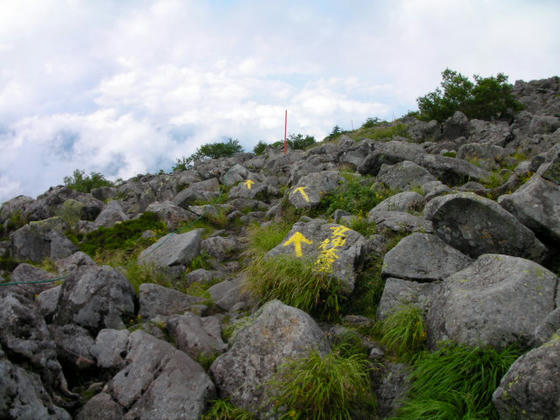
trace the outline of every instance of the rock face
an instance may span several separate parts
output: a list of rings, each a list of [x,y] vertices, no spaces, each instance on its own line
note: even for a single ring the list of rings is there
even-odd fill
[[[345,291],[349,293],[353,290],[356,277],[356,272],[362,261],[366,245],[366,241],[362,235],[342,225],[330,224],[321,219],[315,219],[308,222],[299,222],[294,224],[290,232],[279,245],[267,253],[266,257],[272,257],[280,255],[287,255],[309,259],[318,271],[329,273],[340,281]]]
[[[551,341],[535,349],[520,357],[510,368],[506,375],[502,379],[500,384],[493,394],[493,402],[499,414],[501,419],[520,419],[535,420],[554,419],[560,417],[560,383],[558,379],[560,375],[560,337],[556,335]]]
[[[394,277],[411,280],[420,281],[430,281],[441,280],[462,269],[469,265],[472,261],[469,257],[448,245],[436,236],[422,233],[415,233],[404,238],[392,249],[386,254],[383,263],[382,275],[386,277]]]
[[[546,248],[535,236],[533,232],[519,222],[516,218],[493,201],[479,196],[473,193],[458,193],[434,198],[428,203],[424,211],[426,218],[432,221],[435,233],[451,246],[472,257],[476,257],[485,253],[498,253],[527,258],[540,262],[545,258]]]
[[[536,328],[555,307],[555,293],[558,279],[554,274],[536,263],[521,258],[494,254],[481,255],[472,265],[446,279],[442,285],[441,290],[433,300],[427,319],[429,329],[428,340],[432,348],[439,341],[449,339],[469,345],[490,345],[497,348],[503,348],[508,345],[519,342],[528,343],[532,342]]]
[[[327,351],[328,347],[320,329],[310,316],[301,310],[285,305],[278,301],[271,301],[266,304],[257,312],[254,323],[240,331],[236,336],[230,349],[215,360],[210,369],[215,379],[221,395],[229,397],[234,404],[255,412],[264,401],[266,390],[265,382],[269,381],[279,366],[290,358],[304,355],[313,348],[318,348],[322,351]]]

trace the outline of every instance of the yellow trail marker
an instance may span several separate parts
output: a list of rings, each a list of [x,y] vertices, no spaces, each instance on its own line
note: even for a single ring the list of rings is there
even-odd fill
[[[308,202],[310,201],[308,196],[305,191],[305,188],[308,188],[304,186],[300,187],[299,187],[294,190],[293,193],[299,192],[305,201]]]
[[[249,179],[250,180],[248,180],[244,183],[249,190],[251,190],[252,186],[255,182]]]
[[[294,244],[295,254],[296,252],[296,257],[301,257],[303,256],[302,247],[302,243],[311,244],[312,244],[312,241],[306,238],[302,233],[298,232],[297,232],[291,236],[283,245],[284,246],[289,246],[290,244]]]

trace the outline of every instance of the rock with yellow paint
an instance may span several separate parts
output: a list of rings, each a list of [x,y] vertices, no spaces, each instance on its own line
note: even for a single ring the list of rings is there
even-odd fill
[[[303,177],[290,189],[288,197],[291,204],[298,209],[315,207],[320,203],[321,199],[326,193],[334,190],[340,185],[345,183],[345,180],[338,171],[323,171],[309,174]]]

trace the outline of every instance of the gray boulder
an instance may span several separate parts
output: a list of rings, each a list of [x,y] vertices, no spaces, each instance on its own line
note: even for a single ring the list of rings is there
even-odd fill
[[[415,233],[404,238],[384,256],[382,274],[385,277],[394,277],[422,282],[426,282],[442,280],[471,264],[472,259],[448,245],[438,237],[434,235],[422,233]]]
[[[121,420],[123,417],[124,411],[122,407],[112,399],[110,395],[104,392],[101,392],[90,399],[82,408],[76,416],[76,420]]]
[[[506,121],[486,121],[474,119],[469,121],[469,130],[470,136],[468,139],[468,143],[485,143],[503,147],[513,138],[510,127]]]
[[[58,278],[55,274],[51,273],[26,263],[22,263],[17,266],[12,273],[11,278],[11,282],[18,283],[23,283],[18,285],[8,286],[4,286],[3,291],[15,291],[13,292],[24,294],[28,297],[32,298],[43,291],[47,290],[56,286],[56,282],[34,283],[24,284],[28,282],[37,282],[51,280]]]
[[[238,198],[245,199],[254,199],[258,198],[263,199],[269,195],[269,187],[266,183],[258,181],[257,177],[253,177],[242,182],[232,188],[229,193],[229,198],[232,199]]]
[[[536,345],[539,346],[544,344],[551,339],[558,330],[560,330],[560,308],[556,307],[553,311],[548,314],[545,318],[537,327],[534,332],[535,342]],[[558,304],[559,297],[557,296],[556,303]]]
[[[65,366],[71,366],[77,370],[89,368],[95,365],[95,361],[92,356],[91,349],[94,343],[93,338],[89,335],[88,331],[81,327],[73,324],[69,324],[62,326],[52,324],[49,328],[56,346],[58,358]]]
[[[442,182],[448,185],[454,186],[463,184],[469,180],[480,181],[490,176],[490,172],[461,159],[452,158],[440,155],[428,154],[419,155],[415,163],[427,169],[430,173],[438,178]]]
[[[150,283],[143,283],[139,289],[139,315],[148,320],[158,315],[169,315],[182,313],[186,311],[194,305],[200,304],[203,300],[203,298],[187,295],[177,290]]]
[[[223,278],[223,273],[216,271],[203,269],[197,269],[185,275],[185,279],[188,285],[195,283],[204,284],[209,284],[213,282],[217,279]]]
[[[113,227],[116,223],[128,220],[129,218],[123,209],[119,201],[110,201],[107,205],[100,213],[97,217],[94,222],[94,227],[98,228],[101,227]]]
[[[420,216],[413,215],[402,211],[371,211],[368,217],[368,223],[375,223],[379,228],[386,229],[400,233],[410,233],[415,232],[432,233],[433,229],[432,222]]]
[[[195,359],[201,355],[208,357],[222,353],[227,349],[227,344],[224,343],[221,337],[221,329],[219,321],[215,316],[207,317],[202,318],[190,312],[186,312],[185,314],[172,316],[168,318],[166,325],[170,335],[175,341],[178,349],[184,351],[190,356]]]
[[[523,225],[512,215],[495,202],[472,193],[458,193],[434,198],[428,203],[424,210],[425,217],[433,223],[435,233],[451,246],[472,257],[476,257],[485,253],[499,253],[532,259],[539,262],[543,260],[547,249],[535,236],[533,232]]]
[[[115,401],[127,411],[123,419],[156,420],[193,419],[200,418],[205,409],[207,401],[215,397],[215,388],[213,383],[200,365],[194,361],[185,353],[176,349],[168,343],[153,337],[138,329],[129,336],[125,366],[108,384],[108,391]]]
[[[176,205],[171,201],[167,201],[151,203],[146,209],[147,212],[152,212],[157,214],[161,221],[165,222],[168,229],[173,230],[177,228],[181,222],[194,220],[198,216]]]
[[[267,303],[257,312],[255,322],[238,332],[229,351],[218,357],[210,368],[221,396],[230,398],[234,404],[254,412],[258,411],[260,407],[265,401],[265,395],[268,390],[266,385],[281,364],[292,358],[305,355],[311,350],[317,348],[323,352],[327,352],[329,348],[320,328],[308,314],[298,309],[283,304],[276,300]]]
[[[249,296],[244,291],[241,278],[236,278],[229,280],[225,280],[212,286],[207,290],[215,304],[224,310],[229,311],[233,310],[235,306],[237,308],[246,306],[245,303],[249,300]]]
[[[500,349],[517,342],[524,344],[532,342],[536,328],[555,307],[554,297],[557,284],[556,275],[532,261],[506,255],[486,254],[481,256],[471,265],[446,279],[442,285],[441,291],[433,300],[427,319],[429,333],[428,340],[432,348],[439,341],[449,339],[469,345],[490,345]]]
[[[416,162],[421,155],[425,154],[423,147],[421,145],[393,140],[386,142],[377,142],[373,151],[368,155],[364,159],[358,168],[358,172],[363,174],[377,175],[383,164],[392,165],[404,161],[409,161]]]
[[[407,190],[415,186],[421,186],[427,182],[435,181],[436,179],[429,171],[413,162],[407,160],[391,165],[383,164],[380,169],[377,175],[377,181],[382,182],[390,188],[393,189]]]
[[[92,266],[96,265],[95,261],[88,255],[83,252],[78,251],[68,257],[55,261],[55,265],[59,273],[64,274],[68,274],[76,270],[82,266]]]
[[[43,291],[37,296],[36,300],[40,314],[49,322],[52,317],[56,311],[62,287],[63,286],[59,285]]]
[[[321,172],[314,172],[301,178],[297,184],[291,189],[288,196],[291,204],[298,208],[309,208],[317,206],[320,202],[322,196],[328,192],[335,190],[337,187],[345,182],[344,178],[336,171],[325,171]]]
[[[432,298],[439,291],[440,283],[422,283],[394,278],[388,278],[385,282],[385,286],[377,310],[377,315],[379,319],[383,319],[404,305],[413,305],[421,308],[426,312],[428,311]]]
[[[12,250],[12,254],[14,258],[22,260],[28,259],[33,262],[40,262],[46,258],[58,259],[66,257],[77,251],[77,247],[62,233],[66,228],[66,224],[58,217],[51,218],[37,222],[32,222],[22,227],[11,234]]]
[[[530,134],[549,134],[557,130],[560,126],[560,120],[557,116],[547,115],[541,115],[537,114],[532,117],[529,127]]]
[[[63,409],[54,405],[43,385],[39,376],[35,373],[29,372],[20,367],[14,365],[9,361],[5,359],[0,359],[0,418],[5,419],[32,420],[42,419],[53,420],[70,420],[71,416]]]
[[[223,261],[228,259],[232,253],[236,251],[237,247],[237,243],[234,238],[218,236],[215,236],[202,240],[201,245],[202,250],[206,251],[209,255],[215,258],[219,261]]]
[[[62,287],[60,298],[54,318],[55,323],[62,325],[74,323],[83,327],[94,333],[103,328],[110,328],[119,329],[125,326],[124,321],[129,317],[134,316],[134,301],[135,293],[129,281],[117,270],[108,266],[91,266],[87,265],[79,268],[69,275]]]
[[[535,420],[557,419],[560,415],[560,338],[556,336],[551,340],[542,346],[530,351],[516,360],[507,373],[502,379],[498,388],[494,391],[492,399],[501,419],[508,420],[520,419]]]
[[[306,258],[313,262],[315,269],[329,274],[340,281],[345,292],[349,293],[353,290],[358,270],[362,264],[367,242],[362,235],[342,225],[332,224],[320,219],[314,219],[307,222],[299,222],[293,225],[291,230],[281,243],[266,254],[267,258],[283,255],[289,255],[298,258]]]
[[[445,139],[453,140],[459,137],[469,137],[469,124],[467,116],[463,112],[457,111],[450,117],[444,122],[443,127],[442,137]]]
[[[422,210],[424,200],[423,196],[415,192],[409,191],[396,194],[382,201],[369,212],[368,217],[373,217],[374,214],[378,212],[397,211],[405,212]]]
[[[161,268],[165,268],[182,265],[188,265],[194,258],[200,254],[200,246],[203,229],[196,229],[189,232],[181,234],[169,233],[140,253],[138,260],[139,264],[150,265]]]
[[[179,192],[172,200],[178,206],[185,208],[196,201],[208,201],[218,197],[220,185],[217,178],[212,178],[192,184],[187,188]]]
[[[128,338],[131,333],[127,330],[104,329],[99,332],[91,349],[91,353],[95,358],[97,362],[97,366],[103,368],[120,368],[124,366],[126,351],[127,353]]]
[[[243,166],[239,164],[235,164],[222,176],[221,180],[224,185],[232,186],[239,182],[243,181],[249,178],[250,176],[249,170]]]
[[[381,418],[390,418],[396,414],[397,410],[401,407],[410,386],[410,382],[408,378],[410,374],[410,367],[403,363],[386,362],[381,371],[381,378],[376,389],[376,393],[379,405],[378,414]]]
[[[490,170],[499,167],[499,162],[504,160],[506,153],[505,148],[491,144],[467,143],[469,144],[464,144],[457,150],[457,158],[467,160],[476,160],[480,166]]]
[[[20,195],[3,203],[0,208],[0,224],[4,224],[8,222],[10,218],[18,219],[22,217],[26,212],[27,208],[35,201],[33,198],[22,195]]]

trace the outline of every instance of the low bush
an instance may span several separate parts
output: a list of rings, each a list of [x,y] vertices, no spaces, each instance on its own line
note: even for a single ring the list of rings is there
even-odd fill
[[[361,234],[367,238],[367,237],[377,233],[377,227],[374,222],[370,223],[367,218],[361,211],[357,216],[354,217],[348,227],[353,230]]]
[[[279,299],[285,304],[296,307],[323,319],[336,319],[339,315],[344,298],[341,285],[339,281],[326,273],[319,273],[313,270],[312,262],[302,258],[281,255],[273,258],[256,257],[245,269],[246,277],[245,288],[264,302],[274,299]]]
[[[372,412],[375,407],[375,398],[371,392],[370,365],[365,354],[357,353],[343,356],[341,348],[334,348],[330,353],[324,354],[315,349],[305,356],[291,360],[280,366],[278,372],[268,384],[271,390],[269,400],[282,414],[282,418],[323,420],[328,419],[352,419],[355,412]]]
[[[255,416],[243,409],[235,406],[227,399],[219,399],[211,402],[211,406],[207,413],[202,416],[201,420],[254,420]]]
[[[382,327],[382,337],[381,342],[388,350],[407,360],[414,358],[415,354],[423,349],[426,341],[427,333],[423,315],[423,309],[413,305],[405,305],[400,307],[383,320]]]
[[[267,145],[265,142],[261,141],[259,141],[255,146],[253,150],[253,153],[256,155],[261,155],[265,152]]]
[[[472,347],[451,343],[444,343],[440,349],[432,353],[425,353],[415,362],[413,371],[410,377],[411,387],[401,409],[395,419],[404,420],[473,419],[477,418],[492,419],[498,419],[498,415],[492,403],[492,394],[511,365],[524,351],[515,347],[509,347],[501,351],[490,348]]]
[[[205,144],[199,147],[194,154],[188,157],[184,157],[177,159],[176,164],[172,169],[174,171],[180,171],[188,169],[195,161],[206,159],[214,159],[232,156],[235,154],[244,151],[238,140],[230,137],[225,140],[226,141]]]
[[[75,169],[72,176],[68,176],[63,179],[65,186],[72,189],[76,190],[80,192],[89,193],[92,189],[105,186],[113,186],[112,182],[104,178],[103,174],[96,172],[91,172],[89,176],[83,171]]]
[[[136,260],[131,260],[121,267],[124,272],[124,274],[131,284],[138,295],[140,285],[146,283],[152,283],[167,287],[171,287],[171,284],[164,271],[161,270],[152,265],[139,264]]]

